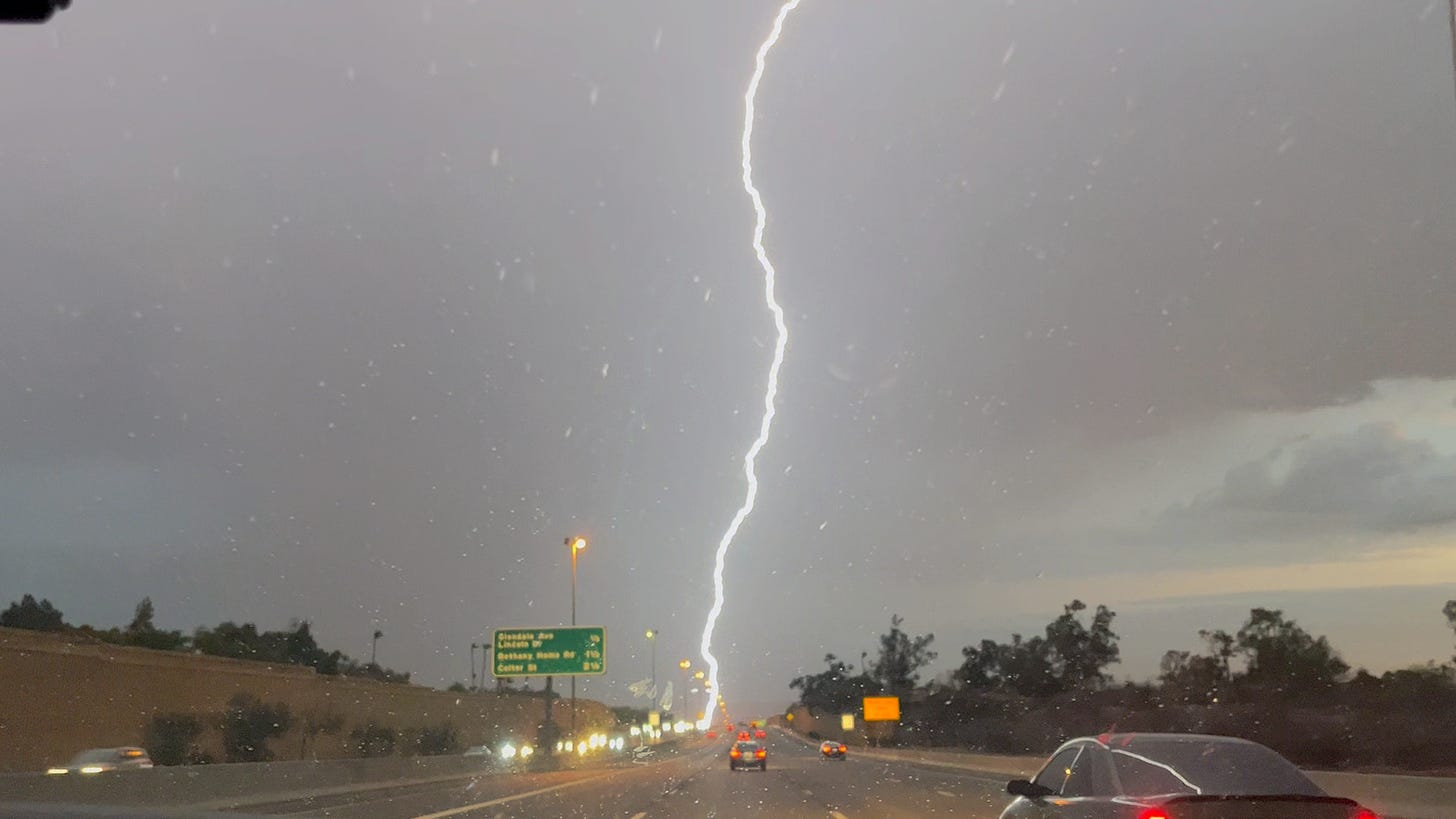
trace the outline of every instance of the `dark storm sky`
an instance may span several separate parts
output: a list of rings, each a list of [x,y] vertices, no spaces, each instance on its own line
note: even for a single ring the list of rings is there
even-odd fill
[[[743,89],[776,3],[157,3],[78,3],[44,27],[0,30],[0,598],[46,595],[75,622],[122,623],[145,594],[169,628],[241,618],[272,627],[310,617],[325,643],[365,656],[372,628],[384,630],[380,660],[436,685],[468,676],[468,645],[496,627],[561,623],[568,615],[568,533],[592,539],[580,565],[579,620],[609,627],[611,673],[582,692],[616,701],[649,670],[643,628],[660,627],[659,669],[693,653],[710,597],[710,553],[743,493],[739,458],[756,430],[773,331],[749,242],[753,214],[738,182]],[[1164,648],[1190,647],[1197,627],[1236,627],[1250,605],[1281,606],[1360,663],[1379,669],[1449,654],[1439,606],[1456,590],[1456,110],[1444,5],[1433,2],[854,3],[808,0],[789,20],[760,91],[755,163],[792,336],[758,507],[730,556],[720,644],[729,699],[779,706],[790,678],[831,650],[856,660],[896,611],[937,638],[945,669],[969,641],[1038,629],[1072,596],[1118,609],[1127,676],[1148,676]]]

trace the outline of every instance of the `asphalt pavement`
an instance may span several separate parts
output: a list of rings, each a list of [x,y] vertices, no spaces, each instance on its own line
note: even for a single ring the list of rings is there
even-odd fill
[[[1010,799],[1004,793],[1005,780],[900,761],[874,760],[851,754],[845,761],[820,759],[817,747],[775,729],[768,740],[768,771],[729,771],[726,740],[701,740],[670,759],[658,763],[586,770],[482,777],[478,779],[338,795],[320,799],[250,806],[251,813],[337,817],[400,817],[404,819],[443,819],[454,816],[505,819],[517,817],[623,817],[629,819],[660,817],[826,817],[844,819],[949,816],[995,819]]]

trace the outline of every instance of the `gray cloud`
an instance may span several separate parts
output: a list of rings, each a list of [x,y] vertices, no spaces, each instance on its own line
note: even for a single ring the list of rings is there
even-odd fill
[[[1408,438],[1392,423],[1370,423],[1345,433],[1302,440],[1274,449],[1260,459],[1239,464],[1228,471],[1220,487],[1166,511],[1165,520],[1175,530],[1184,523],[1226,530],[1231,537],[1294,534],[1309,536],[1321,533],[1397,533],[1456,522],[1456,456],[1439,452],[1429,441]]]
[[[80,4],[45,27],[0,32],[0,226],[0,501],[0,598],[39,592],[91,621],[120,622],[144,593],[172,627],[231,618],[313,617],[323,639],[359,653],[375,621],[389,634],[383,657],[436,682],[465,676],[467,647],[492,625],[556,622],[567,612],[563,536],[584,530],[595,539],[581,567],[581,612],[624,636],[663,626],[662,656],[692,654],[706,602],[710,550],[743,492],[737,459],[753,434],[771,330],[748,240],[752,219],[737,178],[742,86],[776,3],[356,4],[349,8],[230,0],[176,0],[147,5]],[[733,590],[721,633],[730,690],[776,700],[801,656],[762,658],[762,622],[797,623],[805,644],[876,628],[929,583],[1010,582],[1048,567],[1140,559],[1147,546],[1095,553],[1081,539],[1033,540],[1037,511],[1078,500],[1130,446],[1240,413],[1295,412],[1349,401],[1379,377],[1456,375],[1455,182],[1445,170],[1454,151],[1447,29],[1419,2],[1169,3],[1147,0],[1050,7],[943,2],[803,5],[791,20],[761,88],[756,162],[792,335],[775,435],[763,455],[763,492],[728,568]],[[1204,499],[1200,521],[1237,514],[1295,531],[1312,501],[1269,463],[1264,497]],[[1446,462],[1394,449],[1399,475],[1342,487],[1351,496],[1435,489]],[[1421,496],[1352,514],[1359,531],[1388,532],[1445,507]],[[646,646],[627,637],[615,643],[609,686],[646,676]],[[938,616],[966,620],[973,603],[949,599]],[[855,604],[832,612],[819,604],[819,587]],[[1208,558],[1246,559],[1235,543]]]

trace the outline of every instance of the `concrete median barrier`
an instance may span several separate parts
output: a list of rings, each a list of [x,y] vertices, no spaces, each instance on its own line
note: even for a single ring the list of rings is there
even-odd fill
[[[0,803],[38,802],[132,806],[181,806],[215,808],[285,799],[332,790],[347,790],[496,774],[500,770],[478,757],[441,756],[430,757],[295,761],[168,767],[90,775],[0,774]]]

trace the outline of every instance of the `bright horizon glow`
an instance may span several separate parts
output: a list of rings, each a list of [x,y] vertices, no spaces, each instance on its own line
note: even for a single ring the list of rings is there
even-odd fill
[[[723,574],[728,550],[741,525],[754,508],[758,487],[755,466],[757,456],[768,440],[774,415],[779,373],[783,362],[788,336],[783,310],[775,298],[776,272],[763,245],[767,214],[760,195],[752,180],[751,140],[755,115],[755,98],[764,71],[767,54],[779,39],[786,16],[799,5],[800,0],[789,0],[780,7],[770,33],[757,50],[754,70],[744,96],[745,113],[741,144],[743,187],[750,198],[756,214],[753,247],[764,274],[766,303],[774,318],[777,336],[764,399],[764,410],[758,435],[744,456],[744,472],[747,483],[745,500],[734,516],[717,547],[713,574],[714,602],[708,614],[701,640],[700,652],[708,665],[709,692],[718,691],[719,662],[711,651],[711,642],[716,623],[724,604]],[[705,715],[698,723],[698,729],[706,730],[713,720]],[[710,692],[705,711],[710,713],[714,701]]]

